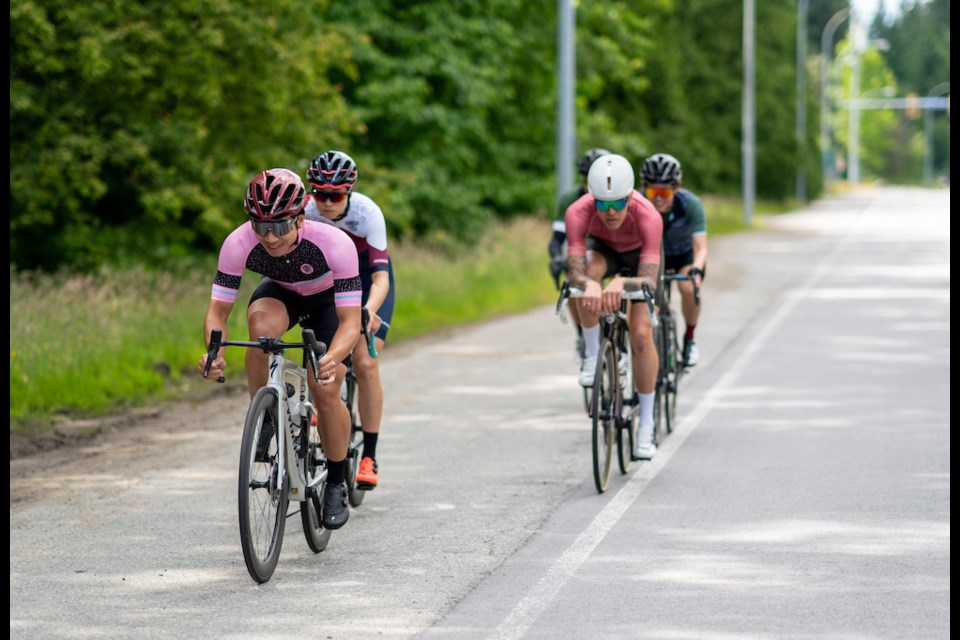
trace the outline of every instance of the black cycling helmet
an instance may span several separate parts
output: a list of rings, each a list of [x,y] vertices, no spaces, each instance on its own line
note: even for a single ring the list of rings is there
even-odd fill
[[[352,191],[358,175],[356,164],[350,156],[340,151],[330,150],[319,155],[312,160],[306,174],[308,180],[314,188],[338,188],[346,185],[348,192]]]
[[[659,153],[648,157],[643,163],[640,174],[642,180],[648,183],[665,184],[669,183],[673,184],[677,184],[681,181],[682,175],[682,170],[679,161],[674,157],[667,154]]]
[[[578,169],[580,174],[585,177],[588,175],[590,167],[598,157],[612,153],[604,148],[595,148],[587,151],[578,161]]]
[[[295,217],[303,211],[306,203],[306,191],[301,179],[295,172],[282,168],[264,170],[251,181],[246,192],[244,203],[247,214],[253,219],[259,221],[275,221]]]

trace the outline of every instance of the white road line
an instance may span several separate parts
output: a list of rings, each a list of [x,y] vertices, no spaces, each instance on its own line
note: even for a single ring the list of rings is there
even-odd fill
[[[812,271],[798,292],[784,292],[772,315],[756,333],[742,353],[696,405],[669,438],[650,463],[640,465],[627,482],[551,567],[530,592],[521,599],[490,637],[499,640],[516,640],[522,637],[541,613],[550,603],[639,496],[643,490],[730,389],[756,353],[765,343],[771,333],[823,276],[841,250],[862,231],[869,205],[857,215],[856,223],[835,245]]]

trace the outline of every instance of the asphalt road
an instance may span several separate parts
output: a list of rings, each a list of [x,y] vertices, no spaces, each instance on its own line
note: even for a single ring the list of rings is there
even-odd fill
[[[44,454],[11,462],[11,638],[456,638],[873,639],[949,637],[950,542],[949,367],[949,190],[864,189],[779,218],[767,230],[712,240],[700,327],[701,363],[684,381],[679,408],[682,421],[653,460],[612,478],[609,492],[598,496],[591,477],[589,432],[572,358],[572,332],[548,307],[385,351],[382,367],[387,396],[380,450],[381,482],[320,555],[308,551],[296,516],[290,520],[279,564],[271,582],[258,586],[247,575],[239,545],[236,512],[237,462],[243,393],[158,418],[132,445],[95,445],[66,459]]]

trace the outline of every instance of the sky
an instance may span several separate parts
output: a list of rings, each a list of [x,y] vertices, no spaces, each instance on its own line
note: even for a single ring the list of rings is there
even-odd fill
[[[864,24],[868,24],[872,22],[873,18],[882,8],[884,13],[889,16],[899,15],[906,0],[850,0],[850,4],[854,11],[859,14]]]

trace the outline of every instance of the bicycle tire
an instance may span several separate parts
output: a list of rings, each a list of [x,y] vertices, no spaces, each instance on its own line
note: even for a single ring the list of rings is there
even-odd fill
[[[357,403],[357,386],[356,379],[352,373],[348,370],[345,380],[345,395],[343,399],[347,408],[351,423],[350,436],[350,441],[348,449],[346,474],[348,490],[348,499],[351,506],[357,507],[362,503],[367,491],[357,488],[356,477],[362,453],[363,439],[362,430]]]
[[[658,357],[658,367],[654,398],[653,416],[654,420],[654,444],[659,446],[663,439],[664,422],[663,413],[663,400],[665,395],[667,375],[666,371],[664,339],[665,331],[662,323],[663,319],[661,314],[660,318],[661,322],[653,329],[655,347]]]
[[[677,419],[676,408],[679,386],[680,373],[682,369],[681,356],[676,321],[672,313],[669,317],[668,328],[666,332],[666,347],[667,357],[665,397],[663,401],[666,433],[670,435],[676,426]]]
[[[301,522],[308,547],[315,553],[319,553],[325,550],[329,542],[331,531],[323,527],[320,515],[322,510],[322,498],[325,485],[325,481],[321,481],[315,485],[313,489],[308,488],[307,499],[300,503]],[[311,415],[308,414],[304,422],[305,433],[301,446],[306,448],[302,452],[301,464],[308,487],[318,475],[324,472],[326,462],[321,445],[318,428],[311,425]]]
[[[615,423],[619,405],[620,389],[617,374],[614,347],[610,340],[604,338],[599,354],[593,387],[592,448],[593,472],[596,487],[599,493],[605,492],[608,486],[611,469]]]
[[[279,398],[273,388],[265,387],[258,390],[250,404],[245,421],[240,454],[238,490],[239,525],[242,551],[249,574],[258,583],[264,583],[270,579],[276,567],[282,547],[289,497],[285,490],[278,490],[278,473],[285,473],[277,464],[279,442],[283,435],[277,428],[266,452],[266,462],[257,462],[257,445],[267,412],[273,412],[274,424],[278,426],[279,408]]]
[[[618,462],[621,474],[628,474],[632,465],[634,444],[637,436],[637,429],[638,421],[636,408],[632,407],[629,418],[623,420],[622,415],[626,412],[624,405],[626,401],[626,393],[622,393],[621,398],[621,417],[618,421],[617,430],[617,444]],[[628,342],[625,349],[621,350],[620,356],[628,361],[626,367],[627,390],[632,400],[638,400],[635,396],[633,379],[632,350]]]

